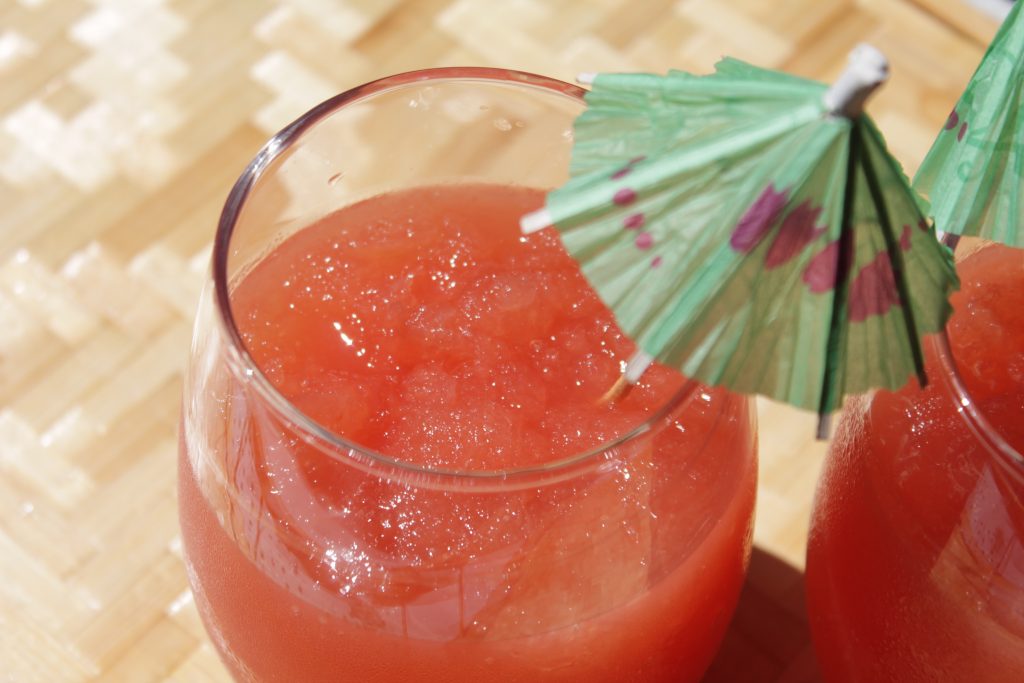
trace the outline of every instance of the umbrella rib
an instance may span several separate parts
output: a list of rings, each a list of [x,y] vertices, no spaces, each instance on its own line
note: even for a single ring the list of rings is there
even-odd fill
[[[869,153],[863,155],[862,164],[870,195],[875,207],[890,261],[893,265],[894,280],[901,302],[901,311],[910,344],[916,373],[922,387],[926,386],[927,380],[925,373],[923,355],[915,321],[912,303],[908,290],[901,250],[891,224],[877,175]]]
[[[822,431],[827,429],[826,417],[835,407],[834,384],[836,380],[836,358],[839,353],[839,346],[841,339],[840,329],[846,316],[846,301],[848,290],[850,269],[845,265],[852,262],[853,236],[853,211],[856,198],[856,173],[861,141],[860,128],[855,122],[851,122],[851,130],[848,139],[846,182],[844,190],[839,248],[836,262],[834,290],[834,304],[826,344],[826,352],[818,412],[819,416],[818,438],[826,438]]]

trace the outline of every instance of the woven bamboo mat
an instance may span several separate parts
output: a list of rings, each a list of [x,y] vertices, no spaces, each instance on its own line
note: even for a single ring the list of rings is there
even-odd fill
[[[837,75],[852,44],[867,38],[891,56],[895,76],[871,106],[896,155],[915,168],[994,31],[994,21],[951,0],[592,0],[236,0],[0,0],[0,682],[227,681],[227,677],[209,646],[188,593],[177,537],[174,470],[179,379],[188,344],[190,320],[218,211],[231,182],[265,139],[299,113],[335,92],[389,73],[436,65],[496,64],[571,79],[578,70],[707,70],[722,53],[826,80]],[[802,564],[808,509],[824,447],[811,441],[814,418],[768,403],[761,403],[762,466],[754,564],[738,616],[709,681],[816,681],[802,608]]]

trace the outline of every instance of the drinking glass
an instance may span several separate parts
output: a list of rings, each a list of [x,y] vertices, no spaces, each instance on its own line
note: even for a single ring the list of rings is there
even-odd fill
[[[592,444],[594,425],[559,416],[578,451],[549,456],[513,429],[481,456],[489,465],[461,464],[443,451],[463,452],[452,436],[431,452],[445,464],[425,463],[410,453],[380,451],[336,427],[357,416],[368,424],[384,390],[328,374],[301,378],[302,395],[283,388],[303,334],[283,318],[259,324],[275,340],[272,350],[252,342],[253,313],[240,304],[241,291],[290,245],[352,209],[372,224],[374,206],[463,188],[485,207],[493,187],[550,189],[566,181],[574,120],[584,107],[582,89],[547,78],[498,69],[454,68],[405,73],[360,86],[317,106],[270,140],[246,169],[228,197],[216,236],[211,275],[199,304],[184,392],[179,465],[180,518],[189,580],[205,627],[226,666],[239,681],[474,681],[694,681],[712,659],[736,603],[750,554],[756,471],[754,415],[748,399],[685,381],[641,419]],[[401,333],[369,335],[356,344],[335,321],[340,354],[393,345],[423,331],[423,308],[405,315],[399,290],[362,301]],[[444,416],[488,406],[456,406],[438,384],[389,409],[399,424],[444,432]],[[381,266],[412,254],[400,229],[372,246]],[[327,268],[344,269],[367,253],[342,249]],[[530,455],[527,464],[499,465],[506,450]],[[253,300],[284,296],[288,279]],[[516,319],[527,327],[537,306],[530,305]],[[435,321],[428,330],[444,339],[445,322]],[[535,244],[517,236],[510,244]]]
[[[1024,438],[1024,323],[1019,295],[1024,289],[1024,251],[963,238],[956,252],[963,290],[952,297],[955,313],[944,334],[928,339],[925,350],[929,385],[922,388],[915,382],[898,392],[879,391],[850,404],[839,426],[816,493],[807,560],[807,589],[813,640],[824,677],[828,682],[1020,681],[1024,667],[1024,461],[1020,451]]]

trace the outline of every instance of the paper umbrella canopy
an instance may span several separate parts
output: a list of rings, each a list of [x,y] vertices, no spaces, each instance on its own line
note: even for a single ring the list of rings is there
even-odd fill
[[[914,186],[930,197],[932,215],[938,228],[947,233],[978,236],[1016,247],[1024,247],[1024,203],[1024,108],[1024,21],[1021,17],[1021,3],[1016,3],[991,44],[983,59],[931,148],[914,180]]]
[[[706,383],[763,395],[826,415],[839,406],[844,395],[879,387],[899,387],[914,373],[924,380],[920,336],[941,329],[950,313],[948,296],[958,284],[951,256],[923,217],[922,206],[871,120],[860,112],[865,98],[887,76],[886,60],[874,49],[863,45],[853,52],[849,68],[833,87],[725,58],[711,75],[600,74],[594,77],[585,112],[577,119],[570,181],[548,194],[544,208],[521,219],[524,233],[554,225],[596,290],[640,349],[626,366],[625,377],[634,383],[654,358]]]

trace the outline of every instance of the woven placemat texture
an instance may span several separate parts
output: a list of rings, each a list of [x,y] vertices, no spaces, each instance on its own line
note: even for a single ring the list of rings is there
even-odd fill
[[[494,65],[571,79],[578,71],[687,69],[704,72],[724,53],[826,81],[836,76],[853,44],[867,39],[891,56],[893,79],[870,107],[896,154],[911,170],[919,163],[994,31],[993,21],[968,8],[940,0],[280,0],[148,0],[5,0],[0,3],[0,682],[155,681],[228,681],[197,619],[181,562],[175,506],[176,432],[181,373],[189,342],[192,311],[205,270],[216,218],[231,183],[267,137],[306,109],[332,94],[379,76],[433,65]],[[803,610],[801,572],[809,506],[824,447],[812,441],[814,417],[761,402],[761,479],[754,563],[738,615],[709,681],[815,681]]]

